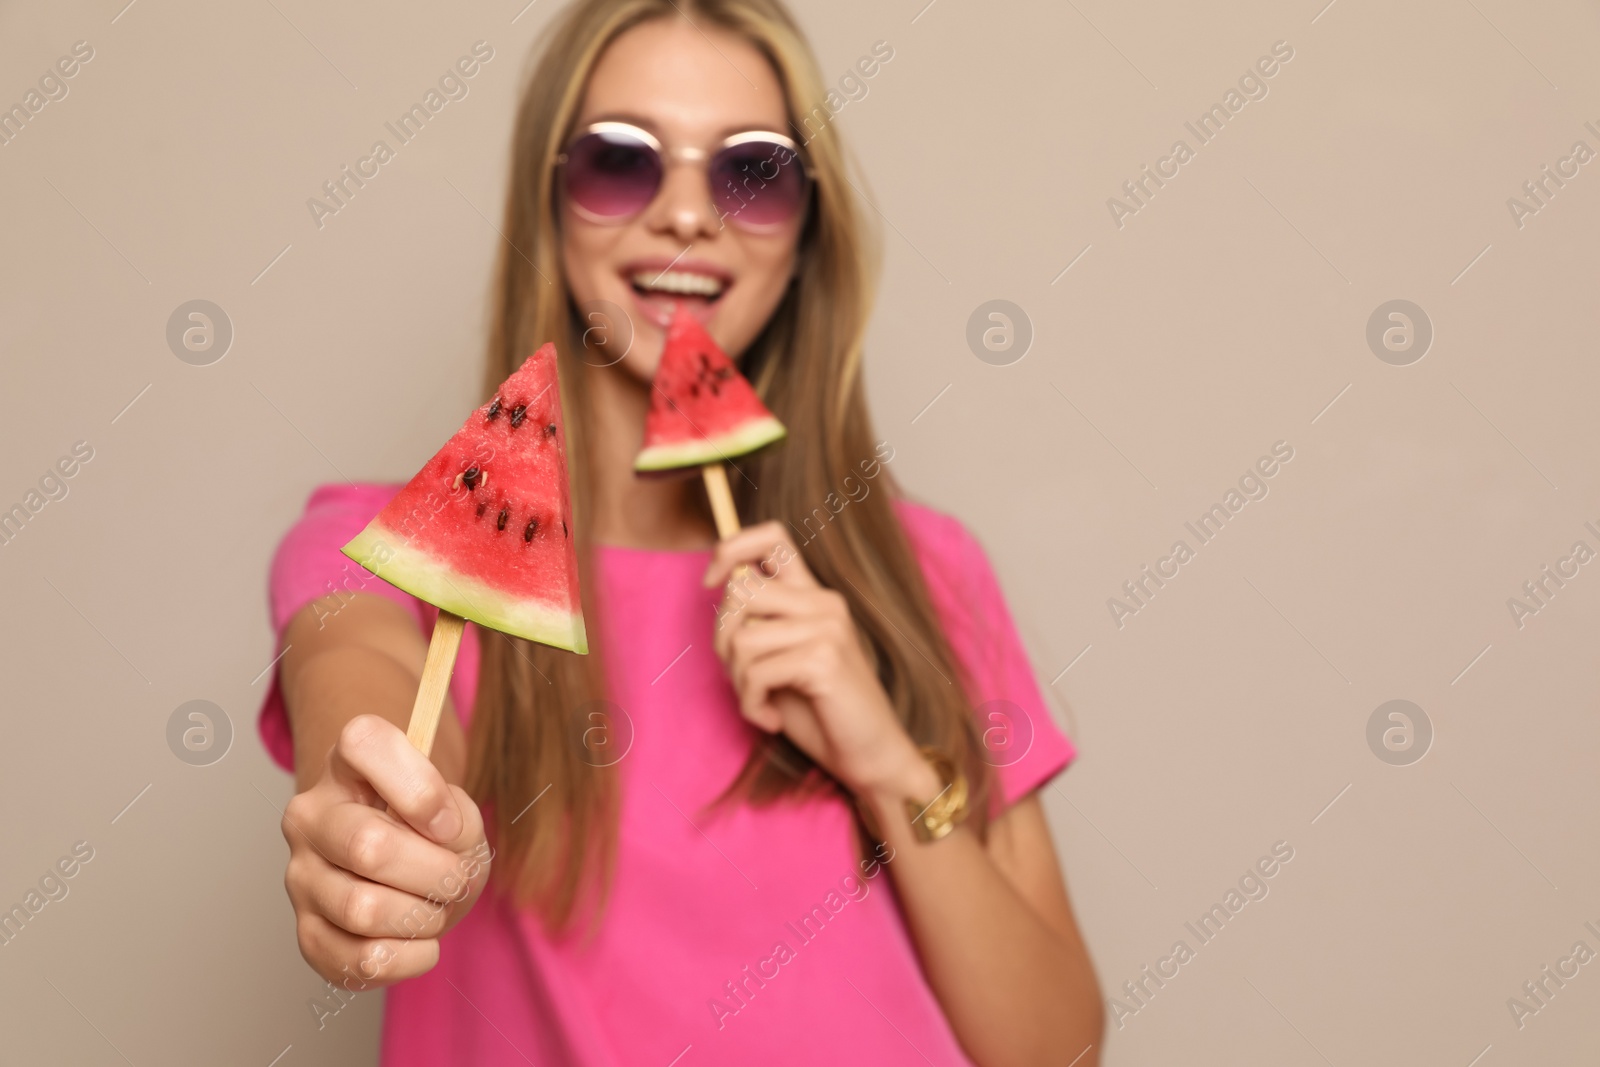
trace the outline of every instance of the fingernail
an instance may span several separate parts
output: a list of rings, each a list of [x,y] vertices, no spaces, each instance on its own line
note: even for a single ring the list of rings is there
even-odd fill
[[[460,834],[463,828],[461,818],[455,807],[451,805],[439,811],[429,824],[429,833],[436,840],[442,842],[452,840]]]

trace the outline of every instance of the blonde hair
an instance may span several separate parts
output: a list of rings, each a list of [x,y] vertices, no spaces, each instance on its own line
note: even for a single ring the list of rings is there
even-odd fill
[[[797,531],[874,456],[875,444],[859,369],[875,267],[852,192],[847,158],[831,124],[808,139],[798,123],[806,101],[823,101],[826,90],[803,34],[779,0],[578,0],[563,11],[542,45],[516,119],[484,386],[486,399],[538,344],[556,341],[567,409],[582,413],[582,338],[561,269],[553,164],[569,134],[590,73],[604,48],[626,30],[652,19],[681,17],[743,36],[765,55],[783,85],[796,141],[803,141],[814,180],[814,198],[800,241],[797,275],[773,316],[742,358],[742,366],[772,410],[791,430],[786,442],[739,461],[745,476],[731,478],[743,522],[779,519]],[[584,657],[485,630],[479,687],[471,732],[469,790],[490,814],[497,849],[496,878],[519,905],[535,905],[550,929],[565,929],[581,915],[597,920],[614,867],[618,814],[615,766],[596,766],[582,739],[593,724],[586,715],[606,689],[600,652]],[[938,623],[918,564],[893,509],[894,482],[884,472],[885,489],[854,500],[798,549],[819,582],[843,594],[869,643],[879,678],[911,738],[951,754],[973,784],[973,824],[984,833],[991,778],[964,687],[966,676]],[[839,787],[784,736],[762,740],[717,802],[764,804]],[[567,419],[581,585],[593,588],[587,505],[590,489],[581,417]],[[583,609],[595,633],[596,604],[586,595]]]

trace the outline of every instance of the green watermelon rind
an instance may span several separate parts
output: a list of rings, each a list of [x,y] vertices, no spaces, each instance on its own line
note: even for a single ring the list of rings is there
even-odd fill
[[[751,453],[786,436],[787,430],[775,416],[765,415],[745,422],[732,431],[703,438],[648,446],[636,456],[635,469],[642,472],[659,472],[714,463]]]
[[[392,585],[438,607],[495,630],[586,655],[589,649],[582,614],[542,606],[523,597],[508,596],[485,583],[455,571],[446,560],[407,544],[406,539],[375,520],[341,549],[345,555]]]

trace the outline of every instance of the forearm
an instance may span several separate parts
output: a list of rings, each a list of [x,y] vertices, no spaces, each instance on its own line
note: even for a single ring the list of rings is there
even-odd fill
[[[708,586],[729,580],[739,566],[776,566],[775,574],[748,597],[730,587],[722,602],[723,619],[733,612],[737,623],[716,629],[716,651],[726,660],[744,718],[763,730],[783,733],[854,795],[869,827],[885,835],[892,854],[878,854],[889,869],[925,974],[957,1037],[973,1059],[984,1067],[1095,1066],[1103,1014],[1096,979],[1074,919],[1045,820],[1034,796],[1013,805],[995,823],[985,843],[968,827],[926,844],[917,841],[905,808],[907,798],[927,803],[944,786],[908,734],[879,678],[871,645],[855,622],[851,605],[839,592],[820,586],[780,525],[769,521],[720,542],[704,580]]]
[[[296,789],[303,792],[321,777],[327,756],[346,724],[359,715],[373,713],[406,730],[420,677],[420,654],[414,667],[389,652],[355,641],[321,641],[300,637],[292,624],[287,635],[289,649],[281,666],[284,695],[295,746]],[[449,783],[464,783],[466,764],[466,737],[447,699],[431,758]]]
[[[903,797],[932,798],[942,786],[932,768],[920,761],[908,767],[900,782],[861,799],[894,852],[890,870],[926,975],[963,1046],[981,1067],[1048,1064],[1093,1067],[1098,1062],[1103,1013],[1098,985],[1087,950],[1073,925],[1061,930],[1046,922],[1007,879],[975,832],[963,824],[937,842],[919,842],[905,812]]]

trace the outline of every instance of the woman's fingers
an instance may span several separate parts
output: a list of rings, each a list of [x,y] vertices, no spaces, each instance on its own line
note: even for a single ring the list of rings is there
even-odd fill
[[[718,543],[704,578],[705,585],[709,588],[729,581],[740,564],[750,567],[749,582],[756,585],[771,581],[814,588],[817,584],[783,525],[773,520],[744,529],[732,537]]]
[[[354,874],[420,897],[450,897],[458,891],[454,888],[472,876],[468,859],[419,835],[407,825],[374,808],[354,803],[334,804],[305,829],[309,843],[328,862]]]
[[[765,618],[760,625],[749,625],[734,629],[727,638],[730,662],[748,662],[784,648],[818,638],[820,629],[818,621],[811,617],[786,615]]]
[[[714,650],[726,661],[735,636],[752,627],[746,625],[758,619],[766,621],[789,618],[802,619],[813,613],[817,606],[813,598],[815,591],[786,586],[769,585],[752,595],[747,595],[731,584],[719,607],[718,622],[713,634]]]
[[[751,667],[739,692],[741,714],[753,725],[769,733],[783,732],[796,746],[823,765],[828,745],[813,699],[793,683],[807,676],[815,656],[805,647],[792,647],[757,660]]]
[[[330,766],[336,779],[355,789],[367,784],[388,806],[391,812],[422,834],[455,852],[467,849],[483,836],[481,821],[473,804],[463,805],[431,761],[412,746],[396,725],[378,716],[362,715],[347,722],[333,750]]]
[[[742,711],[746,718],[765,729],[778,729],[784,726],[783,709],[773,697],[776,690],[787,688],[805,693],[814,681],[816,671],[824,665],[819,661],[826,655],[814,645],[790,647],[755,660],[744,670],[742,682],[737,687]]]
[[[449,924],[452,901],[447,898],[426,899],[352,874],[335,866],[310,849],[303,849],[291,861],[286,883],[291,899],[297,906],[308,908],[346,932],[368,938],[428,939],[437,937]]]
[[[753,618],[769,618],[787,616],[803,617],[828,610],[828,598],[838,595],[818,587],[802,587],[775,582],[768,582],[745,588],[736,583],[731,584],[719,607],[718,636],[727,636],[741,623]]]
[[[440,945],[436,939],[365,938],[342,930],[313,910],[300,910],[297,917],[297,937],[303,957],[324,978],[353,992],[384,986],[425,973],[438,962]]]
[[[815,621],[825,626],[816,633],[819,638],[855,638],[856,630],[847,601],[838,592],[818,586],[806,588],[773,582],[762,586],[751,595],[745,596],[732,587],[722,603],[714,636],[714,647],[725,659],[733,637],[757,620],[763,626],[769,625],[771,620],[790,619]]]
[[[301,953],[319,974],[354,991],[385,985],[426,972],[438,961],[438,937],[468,912],[487,879],[491,857],[478,807],[460,787],[448,784],[427,758],[412,748],[401,731],[386,719],[368,715],[352,719],[341,732],[319,783],[290,799],[284,810],[283,829],[291,853],[284,883],[296,912]]]
[[[815,637],[817,628],[811,621],[784,618],[766,621],[758,625],[746,625],[734,629],[728,639],[727,662],[730,677],[736,690],[742,689],[749,668],[761,658],[804,644]]]
[[[775,703],[746,699],[741,692],[739,703],[741,715],[750,723],[766,733],[774,734],[783,730],[785,724],[783,712]]]

